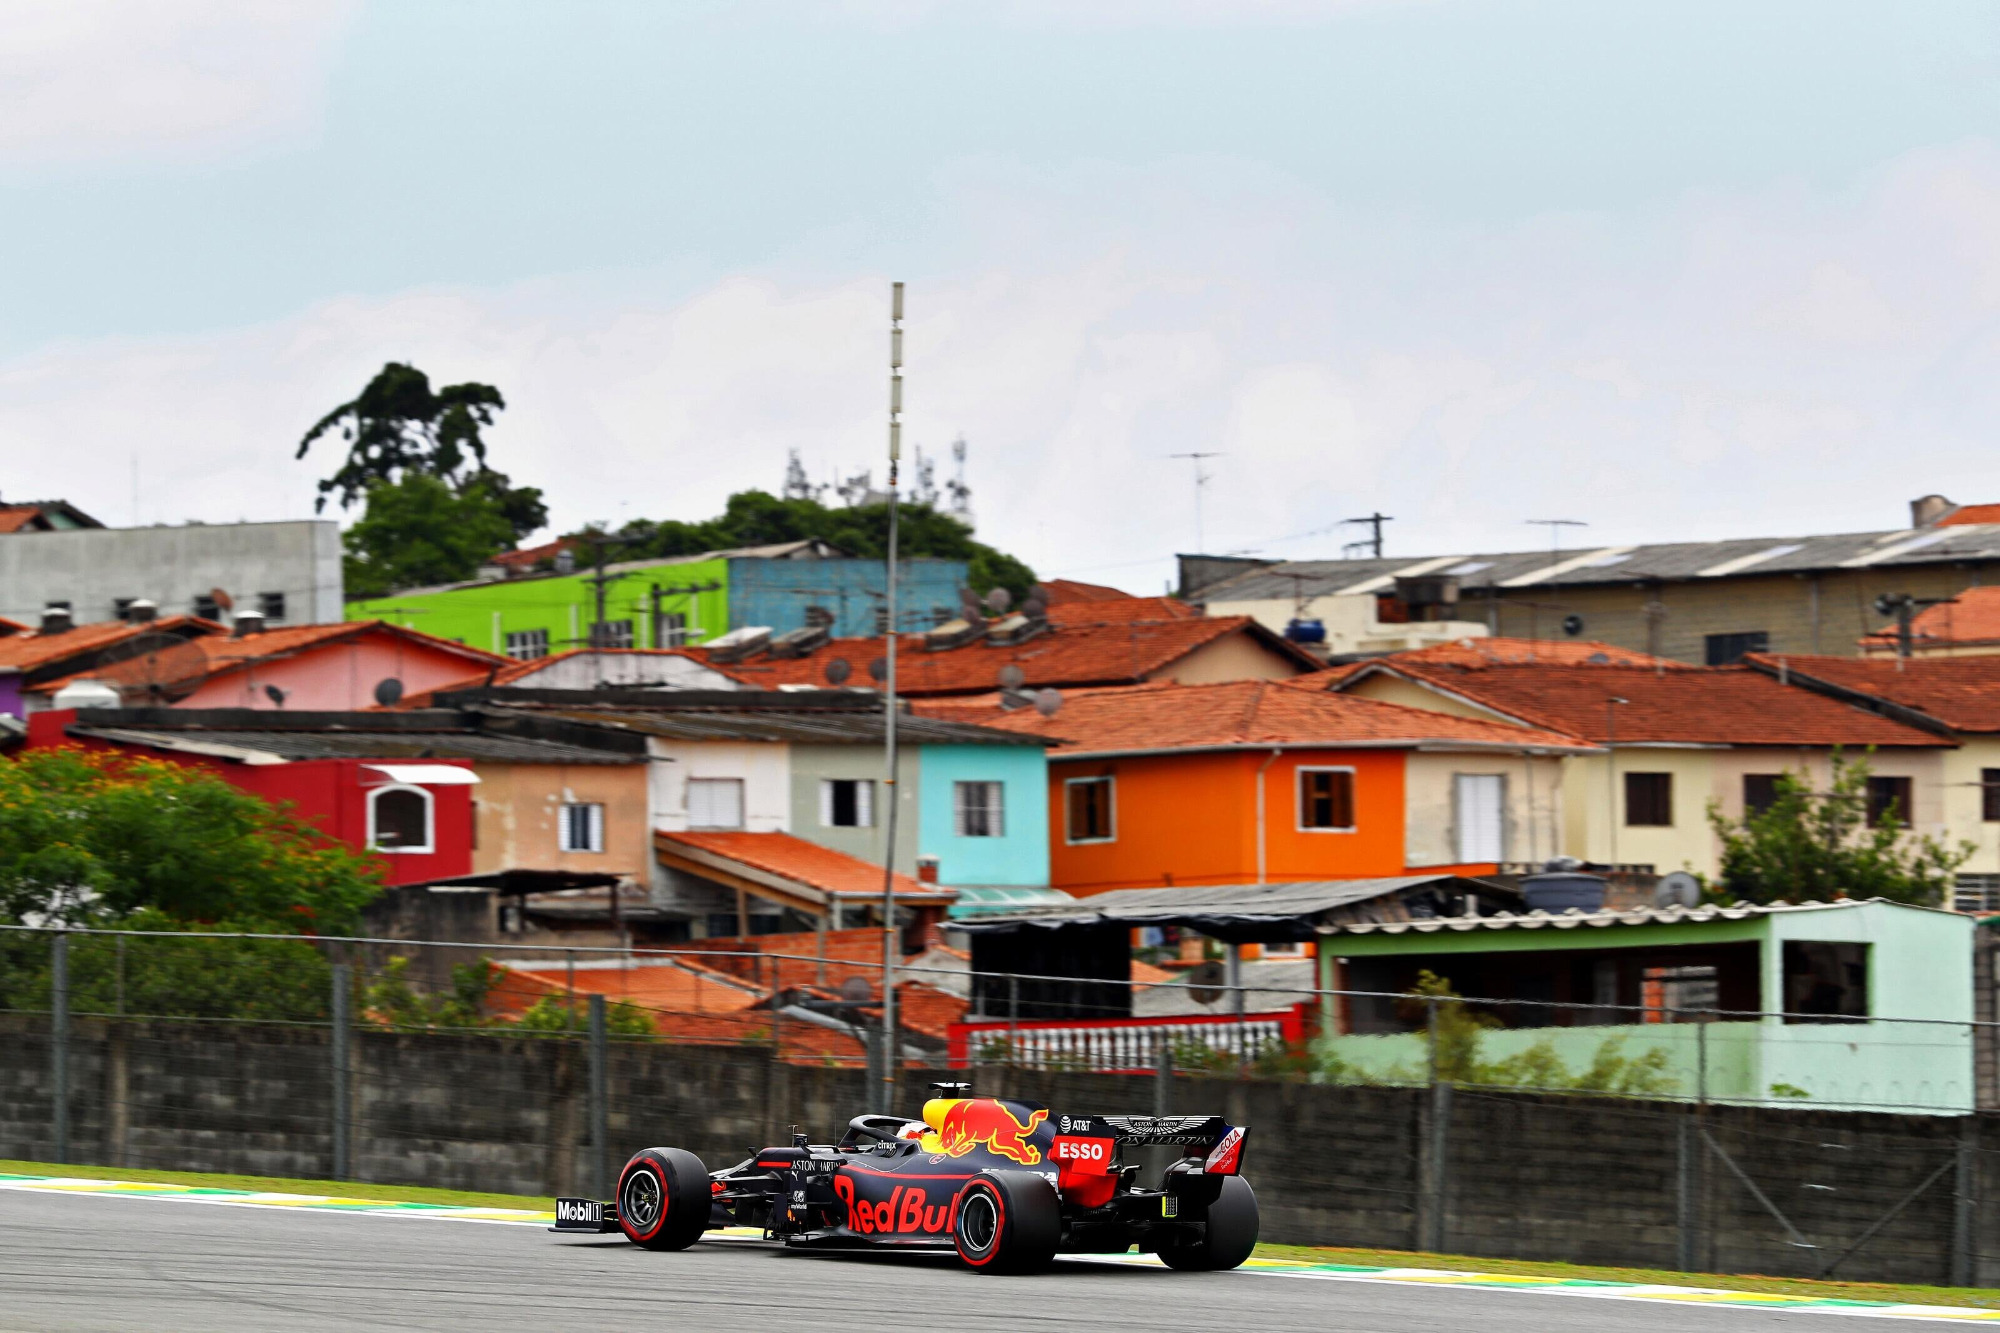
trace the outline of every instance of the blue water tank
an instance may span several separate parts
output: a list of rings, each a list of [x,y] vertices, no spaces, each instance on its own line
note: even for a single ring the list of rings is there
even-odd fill
[[[1323,622],[1317,619],[1304,619],[1294,618],[1288,624],[1285,631],[1285,636],[1288,640],[1302,644],[1324,643],[1326,639],[1326,631]]]

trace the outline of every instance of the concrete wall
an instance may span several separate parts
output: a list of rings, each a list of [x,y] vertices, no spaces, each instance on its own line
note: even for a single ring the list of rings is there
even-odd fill
[[[481,782],[474,790],[475,818],[473,864],[475,874],[515,868],[555,869],[622,874],[643,885],[651,881],[653,860],[646,763],[586,765],[475,764]],[[599,853],[561,851],[559,822],[561,807],[568,803],[601,803],[604,807],[604,850]]]
[[[1540,860],[1553,855],[1563,844],[1562,759],[1552,756],[1431,753],[1410,751],[1405,759],[1405,857],[1408,867],[1450,866],[1458,861],[1454,778],[1460,774],[1491,774],[1505,778],[1506,861]]]
[[[164,615],[191,612],[196,598],[221,587],[242,607],[257,607],[260,593],[284,593],[288,624],[329,623],[343,620],[339,527],[334,521],[302,520],[284,522],[166,526],[124,529],[85,529],[0,536],[0,616],[35,624],[49,600],[68,600],[78,623],[114,620],[117,598],[150,598]]]
[[[555,689],[593,689],[601,685],[628,688],[667,688],[713,690],[732,690],[740,688],[734,679],[676,651],[629,650],[625,651],[586,651],[550,660],[544,667],[509,681],[510,688]]]
[[[1672,1268],[1683,1244],[1704,1271],[1809,1275],[1883,1223],[1840,1267],[1844,1279],[1945,1283],[1956,1265],[1973,1284],[2000,1283],[2000,1125],[1986,1118],[1711,1107],[1700,1117],[1684,1106],[1621,1099],[1490,1094],[1178,1078],[1164,1091],[1154,1079],[978,1069],[975,1090],[1087,1113],[1214,1112],[1251,1129],[1245,1161],[1270,1242],[1441,1250],[1471,1255]],[[73,1162],[324,1178],[330,1168],[330,1061],[324,1028],[75,1020],[70,1050]],[[551,1196],[593,1188],[584,1045],[500,1036],[355,1033],[351,1070],[355,1179]],[[610,1049],[609,1170],[646,1145],[685,1146],[714,1168],[739,1161],[752,1144],[783,1142],[791,1124],[830,1142],[854,1113],[886,1109],[859,1071],[777,1065],[762,1049],[618,1043]],[[50,1160],[50,1055],[45,1017],[0,1014],[0,1157]],[[1747,1174],[1816,1248],[1802,1250],[1734,1176],[1728,1162]],[[931,1074],[911,1070],[895,1106],[913,1111]],[[1954,1200],[1954,1161],[1965,1173],[1965,1203]]]

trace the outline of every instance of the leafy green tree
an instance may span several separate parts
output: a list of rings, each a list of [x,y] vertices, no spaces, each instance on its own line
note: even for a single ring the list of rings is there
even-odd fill
[[[345,589],[350,598],[378,597],[399,589],[469,579],[491,555],[512,545],[517,535],[482,479],[477,478],[461,493],[429,474],[412,472],[399,481],[370,483],[364,515],[343,534]]]
[[[626,559],[699,554],[705,551],[810,539],[822,539],[857,557],[880,559],[887,555],[887,504],[831,508],[812,498],[781,498],[756,489],[731,495],[721,516],[700,522],[633,520],[618,535],[634,540],[620,551]],[[898,505],[898,548],[900,557],[958,558],[968,562],[970,586],[982,594],[996,587],[1005,587],[1018,600],[1025,598],[1037,582],[1033,570],[1021,560],[976,540],[967,524],[929,506],[904,502]]]
[[[470,578],[485,559],[547,525],[547,509],[539,488],[514,486],[507,475],[489,467],[483,431],[506,405],[497,388],[470,382],[433,389],[427,376],[415,367],[391,362],[353,399],[325,415],[302,438],[295,457],[303,459],[318,439],[337,431],[349,450],[335,474],[318,482],[317,510],[336,495],[343,510],[363,502],[364,516],[344,537],[349,593],[372,597],[397,588]]]
[[[569,1032],[581,1032],[585,1030],[587,1005],[579,1002],[573,1015],[562,998],[546,996],[522,1013],[513,1025],[517,1031],[538,1035],[557,1035]],[[606,1005],[606,1030],[609,1037],[650,1039],[657,1035],[657,1028],[651,1015],[639,1007],[625,1002],[613,1001]]]
[[[215,928],[284,933],[343,933],[358,925],[361,908],[381,891],[378,863],[210,773],[173,763],[62,747],[26,750],[0,766],[0,922],[107,926],[149,910],[170,921]]]
[[[1877,898],[1929,906],[1943,900],[1955,872],[1977,848],[1970,841],[1951,846],[1931,836],[1910,834],[1906,812],[1891,807],[1869,828],[1869,764],[1865,758],[1848,761],[1836,751],[1831,760],[1831,783],[1825,791],[1815,791],[1807,774],[1786,772],[1777,779],[1775,801],[1765,809],[1731,821],[1712,801],[1708,818],[1723,846],[1717,893],[1722,898],[1758,903]]]

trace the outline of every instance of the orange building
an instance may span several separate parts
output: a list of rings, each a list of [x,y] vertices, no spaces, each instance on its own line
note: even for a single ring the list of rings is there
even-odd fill
[[[1237,884],[1394,876],[1414,871],[1489,873],[1501,862],[1552,855],[1560,845],[1560,761],[1594,747],[1573,737],[1327,693],[1323,679],[1304,677],[1294,681],[1243,681],[1203,685],[1156,684],[1068,693],[1052,717],[1031,708],[1003,709],[1000,696],[918,702],[922,714],[1047,735],[1064,743],[1050,752],[1051,885],[1081,896],[1121,888]]]

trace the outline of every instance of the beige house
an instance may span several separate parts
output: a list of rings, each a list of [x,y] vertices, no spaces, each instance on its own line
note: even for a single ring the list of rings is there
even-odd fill
[[[1846,701],[1790,686],[1752,667],[1697,668],[1594,645],[1566,644],[1550,659],[1535,656],[1531,642],[1487,639],[1372,660],[1329,673],[1329,688],[1385,702],[1566,733],[1599,748],[1563,759],[1550,820],[1529,825],[1555,829],[1555,848],[1522,848],[1521,861],[1558,853],[1601,864],[1716,874],[1720,848],[1708,818],[1712,807],[1733,819],[1769,800],[1778,774],[1803,771],[1824,783],[1834,751],[1870,755],[1870,818],[1893,808],[1920,833],[1948,834],[1954,740]]]

